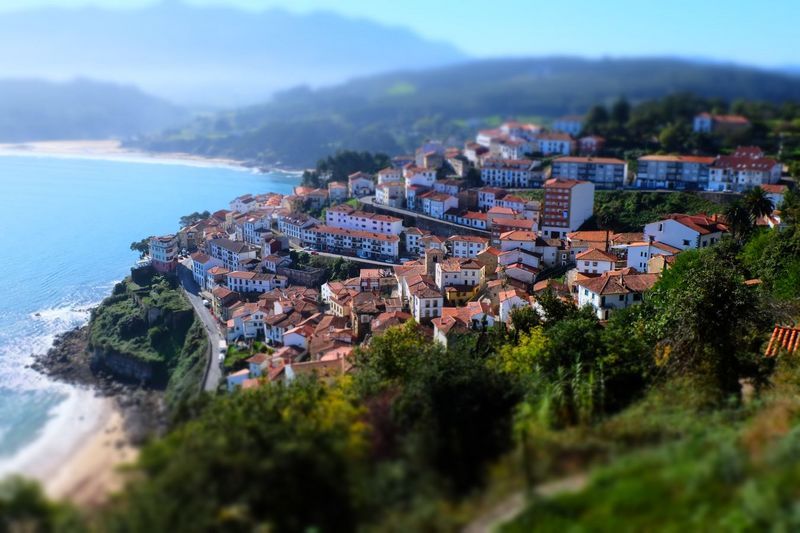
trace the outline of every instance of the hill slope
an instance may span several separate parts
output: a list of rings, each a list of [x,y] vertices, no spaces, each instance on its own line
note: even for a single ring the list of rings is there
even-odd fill
[[[543,58],[511,60],[486,60],[418,72],[402,72],[354,80],[335,87],[317,90],[299,89],[279,94],[269,103],[198,121],[185,131],[169,133],[150,140],[144,145],[152,150],[167,149],[252,159],[298,166],[308,165],[339,148],[378,150],[394,153],[408,150],[426,136],[463,138],[482,125],[509,116],[546,118],[568,113],[582,113],[594,104],[603,103],[623,95],[634,102],[678,92],[689,92],[706,97],[773,101],[800,100],[800,78],[751,68],[668,59],[588,60],[572,58]]]
[[[122,83],[134,83],[149,92],[183,104],[243,105],[264,100],[274,91],[302,84],[315,85],[339,83],[352,77],[403,68],[426,68],[464,60],[466,56],[451,46],[427,41],[402,28],[390,28],[369,21],[348,19],[331,13],[298,15],[278,10],[255,12],[230,8],[192,6],[173,1],[138,9],[61,9],[51,8],[0,14],[0,70],[7,77],[49,77],[68,78],[82,76]]]
[[[167,102],[148,95],[135,88],[85,80],[78,80],[67,83],[54,83],[37,80],[0,80],[0,142],[17,142],[37,140],[98,139],[126,137],[153,132],[182,123],[190,116],[183,110]]]

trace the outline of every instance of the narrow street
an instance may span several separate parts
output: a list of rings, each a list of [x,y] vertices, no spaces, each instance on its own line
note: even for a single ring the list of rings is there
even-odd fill
[[[216,320],[210,310],[204,306],[199,287],[194,280],[191,269],[192,261],[188,258],[179,264],[177,274],[183,289],[195,312],[202,322],[207,334],[209,342],[207,365],[202,386],[203,390],[209,392],[215,392],[222,377],[221,367],[218,363],[218,349],[220,340],[224,340]]]

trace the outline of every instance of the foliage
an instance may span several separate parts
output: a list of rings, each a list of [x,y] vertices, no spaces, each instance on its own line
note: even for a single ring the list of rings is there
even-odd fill
[[[140,259],[145,258],[149,253],[149,238],[145,238],[141,240],[130,243],[130,250],[139,253]]]
[[[318,188],[327,186],[327,182],[334,181],[347,182],[348,176],[356,172],[362,172],[373,174],[391,164],[389,156],[381,153],[359,152],[351,150],[341,150],[332,155],[328,156],[318,161],[314,170],[308,170],[303,173],[302,185]]]
[[[618,232],[633,232],[640,231],[644,225],[670,213],[684,213],[691,214],[704,213],[709,214],[720,213],[723,207],[698,195],[684,192],[664,192],[612,191],[597,191],[595,198],[595,215],[597,224],[600,228]]]
[[[196,211],[190,214],[186,215],[180,217],[179,224],[183,228],[193,225],[202,220],[204,220],[210,217],[211,213],[208,210],[201,212]]]
[[[77,511],[65,504],[55,503],[48,501],[41,489],[36,483],[18,478],[12,477],[0,482],[0,531],[16,532],[65,533],[87,531]]]

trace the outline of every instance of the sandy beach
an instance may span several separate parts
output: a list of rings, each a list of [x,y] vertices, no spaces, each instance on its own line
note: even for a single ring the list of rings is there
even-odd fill
[[[120,466],[132,462],[136,458],[138,450],[129,444],[124,428],[123,416],[112,400],[107,400],[103,413],[95,430],[80,441],[62,463],[53,469],[42,481],[48,495],[53,498],[68,500],[81,507],[90,507],[104,503],[110,494],[122,487],[123,475],[119,470]]]
[[[81,388],[73,391],[68,399],[58,406],[53,423],[48,425],[41,436],[18,456],[3,475],[15,473],[38,480],[50,498],[67,500],[81,507],[92,507],[103,503],[116,490],[122,487],[123,477],[117,468],[136,459],[138,450],[130,444],[125,430],[123,416],[114,399],[97,397],[93,391]]]
[[[43,156],[92,159],[114,160],[134,162],[168,163],[181,164],[194,164],[208,166],[220,166],[245,168],[240,161],[221,158],[210,158],[183,153],[153,153],[126,149],[121,146],[121,142],[116,140],[80,140],[78,141],[44,141],[0,144],[0,156]]]

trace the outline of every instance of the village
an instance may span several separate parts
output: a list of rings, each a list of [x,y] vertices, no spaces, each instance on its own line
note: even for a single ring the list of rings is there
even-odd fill
[[[326,188],[296,187],[293,194],[248,194],[231,200],[229,209],[218,211],[169,235],[150,238],[147,264],[164,273],[188,269],[227,346],[264,347],[232,367],[223,382],[228,390],[253,387],[305,373],[334,377],[350,370],[352,349],[389,328],[414,319],[425,336],[443,345],[467,331],[511,323],[512,314],[521,308],[532,308],[547,320],[539,299],[551,296],[582,308],[588,306],[601,322],[616,310],[638,304],[680,252],[715,245],[730,229],[723,217],[714,214],[674,213],[646,224],[640,231],[620,233],[584,227],[594,214],[595,191],[625,189],[740,193],[760,187],[774,208],[780,205],[788,186],[781,183],[783,166],[756,147],[738,147],[733,154],[711,157],[688,155],[648,155],[638,158],[634,174],[623,160],[598,156],[605,140],[597,136],[575,138],[582,129],[581,117],[565,117],[554,122],[550,131],[533,124],[507,122],[494,129],[481,131],[461,149],[428,140],[413,155],[394,157],[391,166],[372,174],[360,171],[349,175],[347,182],[328,180]],[[297,259],[304,257],[343,258],[363,266],[355,277],[333,280],[325,269]],[[744,117],[702,114],[694,120],[695,131],[713,134],[748,126]],[[780,212],[775,210],[757,222],[762,226],[781,227]],[[540,202],[527,192],[540,189]]]

